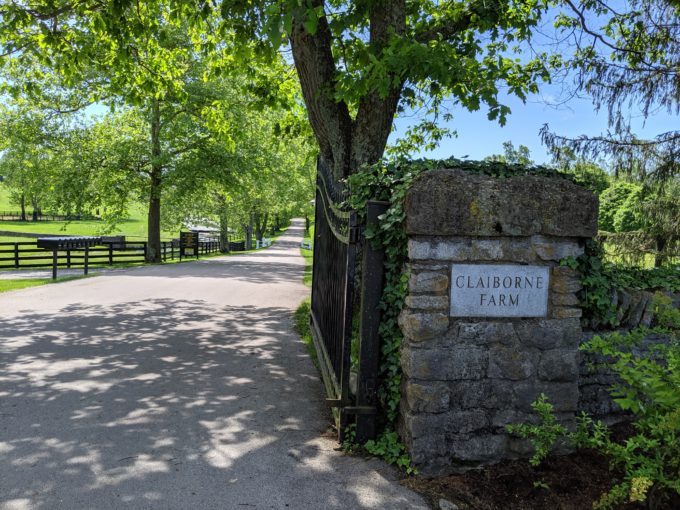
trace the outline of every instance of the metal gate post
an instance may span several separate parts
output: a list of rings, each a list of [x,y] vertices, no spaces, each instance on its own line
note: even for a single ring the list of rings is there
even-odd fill
[[[377,393],[380,353],[381,349],[379,331],[381,316],[379,307],[384,285],[384,252],[382,248],[374,249],[370,240],[366,240],[363,247],[360,330],[359,361],[357,381],[356,407],[364,412],[358,413],[356,417],[356,440],[359,444],[363,444],[370,439],[374,439],[376,435],[376,423]],[[366,227],[377,226],[379,222],[378,217],[386,212],[389,205],[387,202],[369,201],[367,205]]]

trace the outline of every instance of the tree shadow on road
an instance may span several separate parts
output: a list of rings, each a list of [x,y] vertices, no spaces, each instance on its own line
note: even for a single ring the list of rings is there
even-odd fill
[[[333,452],[334,443],[320,437],[330,422],[317,373],[299,339],[291,331],[291,311],[285,308],[217,307],[200,300],[157,299],[105,306],[82,304],[67,306],[55,314],[27,313],[0,321],[0,508],[331,508],[411,508],[408,495],[392,493],[391,470]]]

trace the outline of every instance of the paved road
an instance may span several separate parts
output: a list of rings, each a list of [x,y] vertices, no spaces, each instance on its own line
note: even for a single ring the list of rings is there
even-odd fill
[[[309,292],[301,283],[304,264],[297,247],[302,236],[301,222],[297,220],[270,250],[191,263],[132,269],[87,279],[0,294],[0,509],[285,509],[426,508],[422,500],[394,482],[395,473],[378,461],[346,456],[334,450],[337,444],[323,434],[329,424],[321,382],[304,346],[291,330],[291,313]]]

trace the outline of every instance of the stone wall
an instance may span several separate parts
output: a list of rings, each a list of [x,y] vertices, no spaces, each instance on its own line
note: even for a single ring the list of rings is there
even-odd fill
[[[421,175],[407,195],[405,207],[407,215],[409,291],[399,323],[405,336],[401,354],[403,374],[399,429],[416,466],[425,474],[439,474],[527,455],[527,444],[506,434],[505,425],[533,420],[530,405],[541,392],[549,396],[561,421],[571,423],[578,408],[579,380],[578,347],[582,334],[577,294],[580,289],[578,274],[558,263],[564,257],[581,255],[585,240],[597,233],[597,201],[591,193],[565,180],[528,176],[497,179],[456,170],[436,170]],[[466,318],[451,309],[452,290],[460,281],[452,282],[452,272],[465,263],[484,273],[492,266],[507,265],[517,269],[548,268],[547,308],[542,316],[502,316],[490,316],[483,308]]]

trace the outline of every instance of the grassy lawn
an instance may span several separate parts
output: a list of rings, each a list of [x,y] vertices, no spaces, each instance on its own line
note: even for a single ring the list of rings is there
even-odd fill
[[[0,279],[0,292],[4,292],[36,286],[47,284],[51,280],[43,279],[20,279],[6,280]]]
[[[60,221],[41,221],[37,222],[25,221],[0,221],[0,231],[7,231],[31,233],[66,235],[124,235],[133,240],[147,239],[147,211],[144,204],[135,204],[130,209],[128,218],[121,221],[112,231],[107,232],[108,225],[104,221],[93,220],[64,222]],[[0,211],[20,211],[19,205],[10,203],[9,194],[0,182]],[[0,238],[0,242],[26,241],[31,239],[5,236]],[[178,233],[173,231],[165,231],[161,233],[163,240],[169,240],[173,237],[177,237]],[[27,208],[27,215],[32,212],[32,208]]]
[[[70,276],[59,278],[54,282],[51,278],[29,279],[0,279],[0,293],[4,292],[49,284],[55,284],[90,277],[93,275],[82,275],[80,276]]]
[[[309,250],[300,248],[300,252],[305,259],[306,263],[303,279],[303,282],[306,286],[311,287],[312,281],[313,257],[313,250]],[[304,237],[303,242],[308,243],[312,243],[313,247],[314,231],[314,225],[312,225],[309,232],[307,236]]]
[[[313,340],[311,331],[310,322],[311,304],[310,299],[305,299],[297,309],[294,315],[294,328],[300,336],[308,351],[312,360],[317,368],[319,368],[317,354]]]

